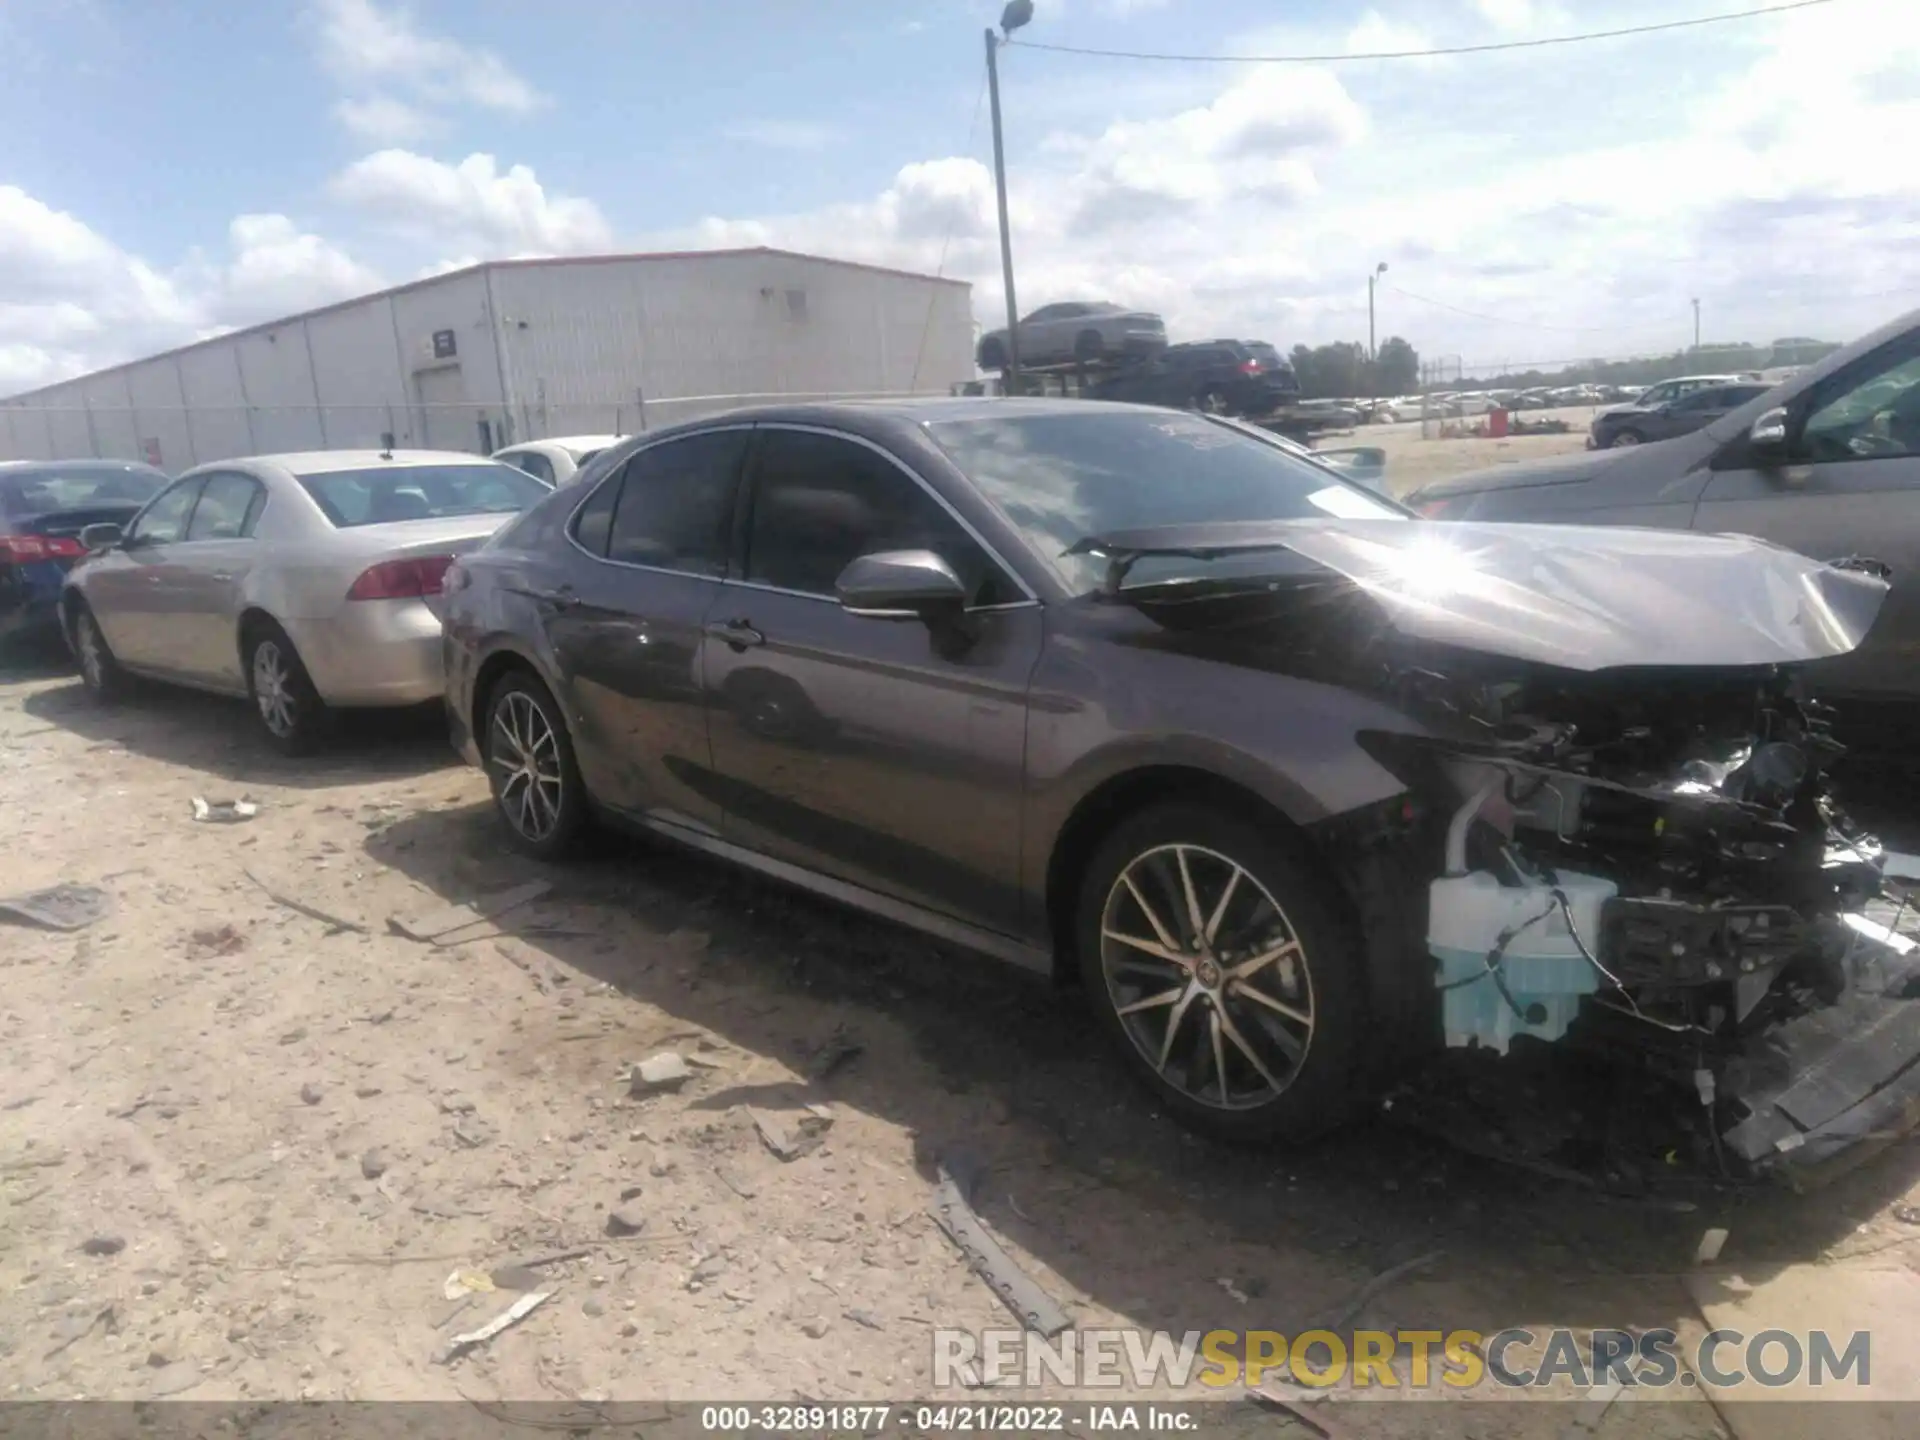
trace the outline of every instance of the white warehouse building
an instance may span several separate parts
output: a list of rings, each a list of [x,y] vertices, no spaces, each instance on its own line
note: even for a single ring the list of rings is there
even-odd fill
[[[483,452],[514,441],[553,435],[629,433],[767,399],[947,392],[974,375],[971,294],[967,283],[765,248],[486,263],[201,342],[0,401],[0,458],[110,457],[145,460],[172,472],[235,455],[393,445]]]

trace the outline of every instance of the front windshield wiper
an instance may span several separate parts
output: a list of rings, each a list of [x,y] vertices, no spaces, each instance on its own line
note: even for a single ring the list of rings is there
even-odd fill
[[[1062,552],[1064,556],[1096,556],[1108,562],[1101,592],[1106,598],[1117,596],[1129,571],[1140,560],[1152,557],[1189,558],[1208,562],[1229,555],[1268,551],[1284,551],[1292,548],[1292,534],[1260,534],[1248,533],[1278,522],[1256,522],[1253,526],[1212,523],[1170,526],[1082,538]]]

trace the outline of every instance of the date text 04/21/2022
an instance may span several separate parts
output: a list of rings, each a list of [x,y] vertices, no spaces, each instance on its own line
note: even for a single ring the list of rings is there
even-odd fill
[[[803,1433],[875,1435],[893,1427],[908,1432],[999,1432],[1021,1434],[1065,1431],[1070,1422],[1076,1430],[1185,1432],[1199,1424],[1195,1415],[1176,1407],[1130,1403],[1077,1406],[964,1404],[902,1405],[728,1405],[703,1407],[700,1429],[709,1432],[771,1431],[786,1434]]]

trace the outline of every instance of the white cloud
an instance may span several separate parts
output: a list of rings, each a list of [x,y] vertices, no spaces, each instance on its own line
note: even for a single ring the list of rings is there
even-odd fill
[[[1399,20],[1389,19],[1376,10],[1368,10],[1346,37],[1344,48],[1350,54],[1403,54],[1431,49],[1434,43],[1428,35],[1417,27]],[[1408,63],[1424,66],[1443,62],[1446,57],[1436,57]]]
[[[394,141],[416,138],[425,133],[425,110],[463,107],[526,115],[546,102],[535,86],[494,53],[424,29],[403,5],[385,9],[373,0],[319,0],[316,8],[321,61],[326,70],[351,93],[334,113],[361,138]],[[395,90],[409,95],[411,104],[392,98]]]
[[[436,132],[441,122],[422,108],[386,95],[373,95],[364,98],[344,97],[333,106],[333,113],[343,126],[358,139],[377,144],[392,144],[416,141]]]
[[[493,156],[476,152],[455,165],[402,149],[385,149],[355,161],[329,183],[332,197],[395,231],[442,249],[454,244],[494,255],[559,254],[604,250],[611,245],[611,229],[592,200],[547,194],[531,168],[518,164],[502,172]]]
[[[841,127],[822,122],[790,119],[738,120],[724,126],[721,133],[724,137],[772,149],[799,152],[813,152],[825,150],[845,137]]]
[[[1487,22],[1496,28],[1505,31],[1518,31],[1526,28],[1535,21],[1535,11],[1532,0],[1474,0],[1474,7]]]
[[[312,308],[377,289],[381,282],[380,276],[316,234],[304,232],[287,216],[279,214],[249,214],[236,217],[229,225],[230,260],[222,267],[207,310],[216,323],[252,323]]]

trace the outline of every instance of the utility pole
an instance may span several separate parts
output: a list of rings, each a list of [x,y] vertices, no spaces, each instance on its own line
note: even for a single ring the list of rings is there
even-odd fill
[[[1013,270],[997,59],[998,48],[1005,38],[1032,18],[1032,0],[1012,0],[1003,11],[1000,36],[990,27],[984,32],[991,117],[993,152],[1006,315],[1006,361],[1003,373],[1003,392],[1019,394],[1020,373],[1019,360],[1018,313]]]
[[[1369,274],[1368,283],[1369,340],[1368,349],[1368,394],[1372,395],[1378,390],[1376,365],[1375,288],[1377,277],[1388,270],[1387,262],[1379,262],[1374,271]]]
[[[1696,356],[1700,348],[1701,339],[1700,332],[1700,301],[1697,297],[1691,300],[1693,311],[1694,332],[1693,339],[1693,348]]]

